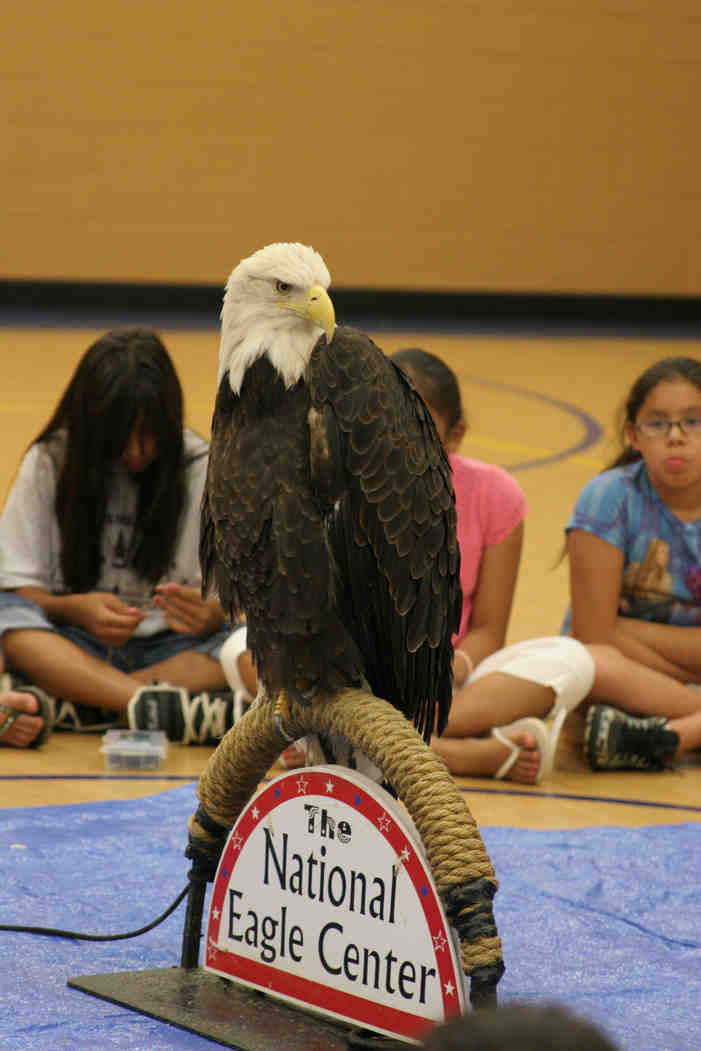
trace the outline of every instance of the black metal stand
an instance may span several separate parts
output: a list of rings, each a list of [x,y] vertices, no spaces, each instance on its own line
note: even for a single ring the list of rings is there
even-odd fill
[[[208,880],[206,876],[196,874],[194,865],[189,874],[190,884],[187,901],[186,915],[184,923],[181,956],[181,967],[188,969],[197,967],[199,962],[199,948],[202,935],[202,917],[207,884]]]
[[[274,1000],[257,991],[240,986],[195,967],[189,968],[174,967],[161,969],[81,976],[69,979],[67,984],[73,988],[207,1038],[236,1051],[278,1051],[282,1048],[302,1048],[306,1051],[380,1051],[406,1051],[406,1044],[347,1026]]]

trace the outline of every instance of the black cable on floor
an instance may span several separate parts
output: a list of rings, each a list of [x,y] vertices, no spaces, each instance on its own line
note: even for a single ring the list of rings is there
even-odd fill
[[[110,935],[94,935],[71,931],[41,927],[0,924],[0,931],[7,931],[20,932],[89,941],[107,941],[127,939],[141,935],[154,928],[166,919],[177,907],[188,893],[189,889],[189,883],[166,911],[151,923],[135,931]]]

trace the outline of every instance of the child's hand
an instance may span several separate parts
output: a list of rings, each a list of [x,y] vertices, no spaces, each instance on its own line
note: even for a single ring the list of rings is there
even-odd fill
[[[117,596],[109,592],[91,592],[73,596],[72,601],[75,611],[74,622],[107,646],[120,646],[128,640],[144,617],[144,613],[136,607],[127,605]]]
[[[202,599],[200,587],[168,583],[156,586],[154,604],[164,612],[168,629],[184,635],[202,637],[206,637],[221,627],[225,619],[219,600],[215,598]]]

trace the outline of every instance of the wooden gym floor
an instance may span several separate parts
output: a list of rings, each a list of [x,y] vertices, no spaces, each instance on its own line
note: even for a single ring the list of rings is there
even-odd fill
[[[617,335],[453,333],[425,332],[370,332],[387,353],[405,345],[420,345],[442,356],[459,376],[470,427],[461,452],[511,468],[530,501],[524,552],[508,641],[557,633],[567,601],[567,567],[560,559],[564,526],[578,491],[615,455],[613,416],[634,378],[655,359],[672,354],[701,355],[701,339],[642,338]],[[459,779],[477,824],[546,828],[568,828],[589,825],[670,824],[701,820],[701,756],[682,763],[674,772],[590,774],[581,757],[582,717],[575,711],[565,726],[552,779],[534,789],[486,779]],[[132,798],[166,790],[197,778],[210,749],[171,745],[167,761],[156,774],[114,776],[105,772],[99,736],[56,733],[41,751],[0,748],[0,807],[62,804]],[[108,318],[103,327],[56,327],[44,323],[0,327],[0,357],[3,385],[0,437],[4,453],[0,467],[0,491],[3,502],[22,453],[48,417],[81,354],[94,339],[118,322]],[[175,361],[185,392],[188,425],[207,435],[217,373],[218,334],[215,328],[160,328],[161,333]]]

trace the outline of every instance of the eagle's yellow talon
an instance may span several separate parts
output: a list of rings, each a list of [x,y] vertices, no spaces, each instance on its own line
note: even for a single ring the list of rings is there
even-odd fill
[[[292,722],[292,717],[290,709],[289,695],[286,690],[281,690],[275,703],[273,718],[276,729],[282,738],[290,743],[296,740],[297,736],[286,728]]]
[[[291,717],[289,696],[286,690],[281,690],[277,698],[275,706],[275,716],[282,718],[288,721]]]

